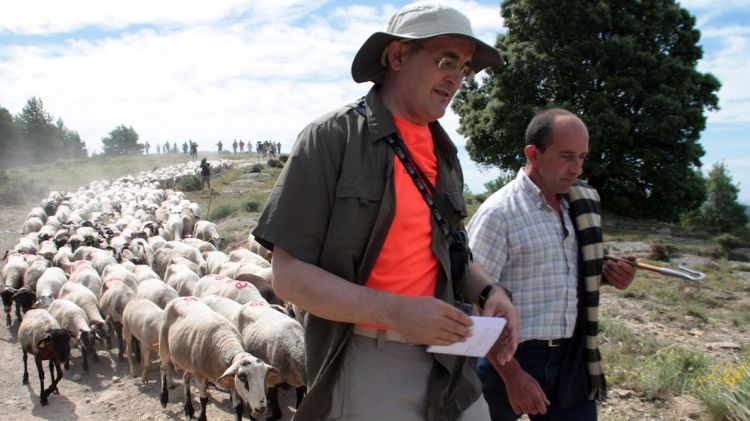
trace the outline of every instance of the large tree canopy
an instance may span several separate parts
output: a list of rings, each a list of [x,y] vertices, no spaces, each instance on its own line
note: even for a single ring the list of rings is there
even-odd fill
[[[119,154],[141,153],[144,147],[143,144],[138,143],[139,136],[133,128],[120,125],[111,131],[106,137],[102,138],[103,148],[103,153],[108,155]]]
[[[459,132],[468,138],[467,148],[471,158],[481,164],[516,171],[523,163],[523,139],[526,126],[536,111],[553,106],[563,107],[579,114],[589,127],[591,142],[584,176],[600,193],[607,209],[623,215],[673,221],[684,211],[699,206],[705,197],[705,190],[699,170],[704,152],[698,141],[700,133],[705,127],[704,111],[718,108],[717,91],[721,85],[713,75],[697,72],[696,65],[702,54],[694,18],[673,0],[582,1],[576,0],[504,0],[500,10],[509,31],[498,36],[497,45],[507,63],[504,67],[488,70],[489,76],[480,87],[477,83],[466,84],[452,105],[460,117]]]

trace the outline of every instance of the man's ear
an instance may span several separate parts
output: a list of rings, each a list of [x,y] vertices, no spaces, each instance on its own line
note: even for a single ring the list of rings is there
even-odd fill
[[[524,149],[524,153],[527,159],[527,163],[535,165],[536,164],[538,157],[539,150],[536,146],[532,145],[527,145]]]
[[[390,42],[384,50],[383,65],[393,70],[399,70],[402,65],[407,52],[408,48],[403,42],[398,40],[395,40]]]

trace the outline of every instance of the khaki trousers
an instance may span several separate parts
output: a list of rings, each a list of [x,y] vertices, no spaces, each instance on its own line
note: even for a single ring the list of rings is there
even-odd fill
[[[331,411],[326,419],[330,421],[382,421],[386,420],[403,421],[424,421],[427,385],[432,364],[432,358],[423,347],[353,335],[345,352],[342,368],[333,391],[332,406]],[[460,416],[459,421],[490,421],[489,410],[485,399],[481,396]]]

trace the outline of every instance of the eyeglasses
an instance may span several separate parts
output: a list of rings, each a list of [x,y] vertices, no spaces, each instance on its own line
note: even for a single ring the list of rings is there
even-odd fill
[[[434,58],[434,62],[441,71],[455,75],[460,72],[463,79],[467,81],[471,80],[475,77],[476,73],[469,65],[460,63],[457,58],[446,56],[446,55]]]

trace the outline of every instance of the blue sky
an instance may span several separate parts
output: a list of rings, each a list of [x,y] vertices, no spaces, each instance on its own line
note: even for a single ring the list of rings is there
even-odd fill
[[[374,32],[385,29],[388,18],[407,2],[298,0],[273,0],[153,1],[105,2],[94,0],[5,2],[0,18],[0,105],[16,115],[33,95],[43,100],[46,110],[81,135],[90,151],[101,152],[101,139],[121,123],[134,128],[145,142],[197,140],[201,150],[214,150],[217,140],[280,140],[287,152],[304,125],[321,114],[348,103],[368,92],[369,84],[355,84],[350,77],[351,59],[367,37]],[[697,67],[721,79],[720,111],[708,113],[708,126],[702,135],[704,172],[715,163],[723,160],[741,190],[740,200],[750,204],[750,77],[745,76],[750,68],[750,0],[689,0],[680,3],[696,17],[705,57]],[[477,36],[490,43],[504,30],[497,0],[489,1],[446,1],[470,16]],[[463,150],[464,139],[454,133],[459,120],[450,110],[441,121],[459,146],[467,182],[474,193],[484,191],[483,183],[498,176],[497,169],[479,170]]]

